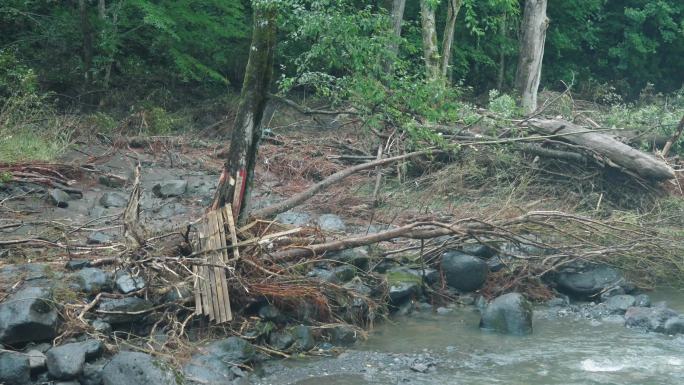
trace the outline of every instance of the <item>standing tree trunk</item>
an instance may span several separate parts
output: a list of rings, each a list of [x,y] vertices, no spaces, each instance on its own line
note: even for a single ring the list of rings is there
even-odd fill
[[[459,12],[462,5],[462,0],[448,0],[448,10],[446,22],[443,36],[442,47],[441,75],[444,79],[448,79],[447,75],[449,72],[449,68],[456,21]]]
[[[522,35],[520,47],[520,51],[515,83],[516,89],[520,97],[521,107],[526,114],[530,114],[536,110],[537,106],[537,94],[540,81],[546,32],[548,25],[548,19],[546,15],[547,4],[547,0],[526,0],[525,5],[522,26]]]
[[[265,1],[254,2],[253,31],[252,40],[241,93],[241,98],[234,124],[229,151],[220,177],[218,187],[211,208],[216,209],[232,202],[233,213],[236,218],[240,217],[247,199],[254,171],[258,146],[262,132],[262,119],[268,96],[269,87],[271,82],[276,36],[276,19],[277,11],[275,2]]]
[[[391,5],[387,4],[391,17],[392,28],[391,29],[394,40],[390,42],[388,49],[391,53],[385,63],[385,70],[389,73],[392,69],[395,60],[398,56],[399,50],[399,41],[401,37],[401,31],[406,0],[391,0]]]
[[[508,15],[504,14],[501,23],[499,31],[501,41],[499,53],[499,65],[497,79],[497,89],[501,92],[503,89],[504,80],[505,74],[505,54],[506,54],[503,42],[506,36],[507,22],[507,16]]]
[[[430,81],[434,81],[439,79],[441,74],[440,67],[440,56],[438,50],[435,16],[435,11],[427,0],[420,0],[421,12],[422,35],[424,56],[426,71],[426,78]]]
[[[82,37],[83,40],[82,55],[84,78],[84,84],[83,88],[86,95],[86,100],[90,100],[87,92],[90,92],[92,80],[92,69],[93,47],[93,36],[88,13],[88,8],[86,0],[79,0],[79,9]]]

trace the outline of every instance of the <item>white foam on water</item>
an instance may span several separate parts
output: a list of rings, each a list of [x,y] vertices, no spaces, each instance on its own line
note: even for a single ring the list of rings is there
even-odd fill
[[[623,364],[606,361],[601,362],[590,359],[586,359],[581,362],[581,369],[585,371],[592,372],[616,372],[624,369],[625,365]]]

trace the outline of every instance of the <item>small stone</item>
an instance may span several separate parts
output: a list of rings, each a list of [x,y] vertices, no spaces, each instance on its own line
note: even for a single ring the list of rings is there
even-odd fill
[[[342,219],[338,216],[334,214],[324,214],[319,216],[317,222],[321,230],[326,231],[341,232],[346,230],[346,225]]]
[[[153,192],[157,197],[162,198],[175,197],[183,195],[187,190],[188,184],[186,180],[171,180],[162,183],[156,184],[153,188]]]
[[[127,197],[119,193],[111,192],[107,192],[102,195],[99,201],[100,205],[106,208],[112,208],[110,207],[117,208],[126,207],[128,203]]]
[[[67,208],[71,199],[70,195],[64,191],[60,189],[50,189],[48,192],[48,196],[50,203],[57,207],[62,208]]]
[[[449,314],[449,313],[453,312],[453,310],[452,308],[442,307],[438,307],[436,310],[437,314],[442,315]]]
[[[0,352],[0,384],[22,385],[29,384],[31,380],[30,375],[30,367],[29,358],[25,355],[20,353],[8,351]]]
[[[95,245],[106,244],[111,243],[111,239],[110,236],[104,233],[100,232],[94,232],[89,235],[86,241],[87,244]]]
[[[44,370],[46,367],[46,355],[42,352],[38,350],[29,350],[26,354],[29,360],[29,364],[31,372],[38,372]]]
[[[68,261],[65,266],[68,270],[79,270],[83,268],[88,267],[90,263],[90,261],[85,259],[73,259],[69,261]]]
[[[108,323],[104,321],[97,319],[99,320],[94,320],[91,325],[95,331],[103,334],[107,334],[111,333],[112,329],[112,326]]]
[[[116,287],[121,293],[126,294],[145,288],[145,281],[143,277],[138,276],[136,277],[132,276],[128,273],[122,273],[117,276],[116,282]]]
[[[635,305],[635,297],[628,295],[623,294],[611,297],[606,301],[606,305],[609,311],[613,314],[624,314],[628,308]]]
[[[84,268],[80,270],[73,275],[79,288],[83,291],[90,294],[94,294],[111,289],[112,285],[110,274],[98,268],[92,268]]]
[[[271,304],[267,304],[260,307],[258,313],[259,317],[267,321],[277,321],[281,319],[282,315],[279,309]]]
[[[98,179],[99,183],[105,186],[112,188],[119,188],[124,186],[126,182],[126,178],[113,176],[114,175],[100,175]]]

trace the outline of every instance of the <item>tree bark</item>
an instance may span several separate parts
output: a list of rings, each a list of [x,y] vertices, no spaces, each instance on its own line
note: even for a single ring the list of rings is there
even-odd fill
[[[398,55],[399,48],[398,41],[401,37],[401,32],[406,0],[392,0],[391,15],[392,27],[392,31],[394,36],[396,40],[392,42],[389,48],[395,55]]]
[[[448,12],[442,41],[441,74],[444,79],[448,79],[449,68],[456,21],[459,12],[462,5],[462,0],[448,0]]]
[[[505,74],[505,51],[503,42],[506,35],[507,21],[507,16],[508,15],[504,14],[499,31],[501,42],[502,43],[500,47],[499,54],[499,65],[497,79],[497,89],[502,92],[503,86]]]
[[[220,177],[218,187],[211,208],[216,209],[232,202],[233,213],[236,218],[240,218],[245,203],[248,198],[250,187],[253,176],[259,142],[262,134],[262,127],[261,122],[268,97],[271,80],[276,36],[276,19],[277,11],[275,2],[263,2],[254,2],[254,20],[252,40],[241,93],[241,98],[234,124],[229,151]]]
[[[421,12],[421,19],[424,59],[426,70],[426,78],[430,81],[438,80],[441,74],[440,67],[440,56],[438,50],[435,16],[435,12],[427,0],[420,0]]]
[[[79,0],[79,11],[83,44],[82,51],[82,55],[84,78],[84,94],[90,91],[92,80],[92,69],[93,47],[93,36],[88,13],[88,8],[86,0]]]
[[[529,114],[533,113],[537,107],[537,94],[540,81],[546,33],[549,21],[546,15],[547,0],[526,0],[525,5],[522,26],[522,33],[519,57],[515,83],[516,89],[520,98],[520,103],[524,113]]]
[[[537,119],[531,119],[528,124],[544,134],[554,135],[563,134],[563,136],[558,138],[588,149],[612,162],[616,166],[621,167],[646,179],[660,181],[675,178],[674,170],[664,162],[617,140],[611,136],[592,131],[563,120]]]

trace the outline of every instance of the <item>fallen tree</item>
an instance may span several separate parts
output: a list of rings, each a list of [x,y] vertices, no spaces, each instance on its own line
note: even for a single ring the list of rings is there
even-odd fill
[[[589,130],[564,120],[554,119],[541,119],[537,118],[528,120],[529,125],[540,133],[548,135],[559,135],[559,139],[582,147],[604,158],[609,165],[624,169],[645,179],[656,181],[662,181],[675,178],[674,170],[665,162],[627,145],[608,135]]]

